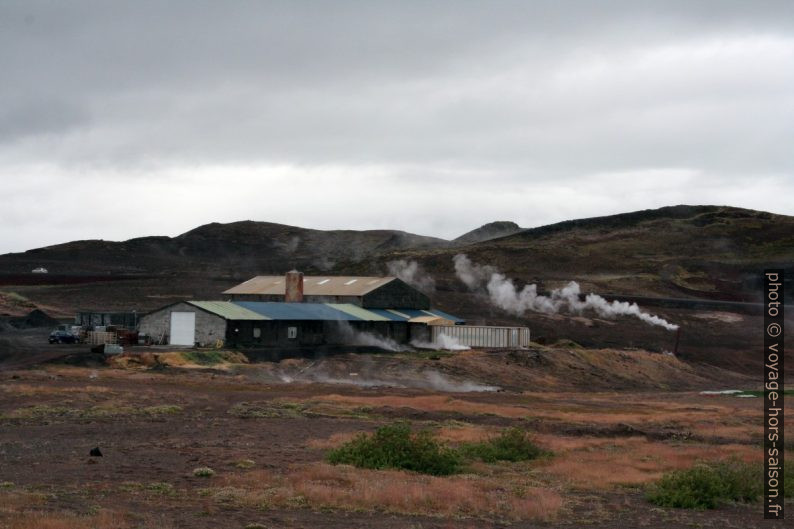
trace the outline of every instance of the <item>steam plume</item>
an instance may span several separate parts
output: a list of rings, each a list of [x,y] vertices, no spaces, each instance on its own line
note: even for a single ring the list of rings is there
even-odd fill
[[[418,262],[413,260],[409,261],[401,259],[388,262],[387,265],[388,273],[400,279],[406,283],[426,293],[432,293],[435,289],[435,282],[433,278],[421,268]]]
[[[272,378],[288,384],[293,383],[316,383],[349,385],[370,388],[379,387],[412,388],[446,392],[485,392],[500,391],[499,387],[466,380],[458,380],[432,369],[414,370],[407,365],[398,370],[388,369],[387,365],[365,357],[354,357],[355,373],[350,373],[351,364],[342,359],[314,361],[307,365],[297,365],[291,362],[282,362],[270,369],[267,378]]]
[[[432,342],[426,342],[415,340],[411,341],[411,345],[416,348],[426,349],[455,351],[470,350],[470,347],[462,344],[455,338],[442,333],[438,337],[436,341]]]
[[[374,333],[363,331],[356,331],[347,321],[339,321],[337,328],[340,337],[343,343],[351,345],[371,346],[394,352],[401,352],[409,350],[409,348],[400,344],[389,338]]]
[[[578,283],[571,281],[565,287],[553,290],[548,296],[538,294],[536,284],[529,284],[518,290],[512,281],[492,266],[473,263],[465,254],[458,254],[453,259],[456,273],[459,279],[472,290],[480,289],[484,285],[492,304],[506,311],[519,316],[528,311],[555,314],[564,311],[580,314],[586,310],[592,310],[601,317],[608,318],[619,316],[633,316],[651,325],[660,326],[668,330],[676,330],[679,325],[671,324],[662,318],[642,311],[637,304],[615,300],[610,302],[597,294],[589,293],[583,302],[580,297],[581,291]]]

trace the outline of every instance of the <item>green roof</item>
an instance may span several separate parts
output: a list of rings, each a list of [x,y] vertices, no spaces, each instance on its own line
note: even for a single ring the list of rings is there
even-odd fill
[[[340,304],[326,303],[326,305],[342,312],[366,321],[391,321],[390,319],[353,304]]]
[[[217,301],[188,301],[188,303],[204,310],[210,312],[228,320],[270,320],[271,318],[257,313],[246,308],[231,302]]]

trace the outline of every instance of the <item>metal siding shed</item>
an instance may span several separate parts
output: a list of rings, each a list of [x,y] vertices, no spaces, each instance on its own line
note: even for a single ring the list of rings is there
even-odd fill
[[[268,320],[269,318],[261,314],[254,312],[230,302],[216,301],[187,301],[188,304],[195,306],[206,311],[217,315],[227,320]]]
[[[365,321],[395,321],[387,317],[377,313],[373,310],[369,309],[365,309],[353,304],[338,304],[328,303],[326,305],[335,309],[341,311]]]
[[[326,304],[320,303],[294,303],[272,302],[256,302],[236,301],[234,304],[249,310],[273,320],[308,321],[308,320],[327,321],[359,321],[362,319],[345,312],[334,308]]]

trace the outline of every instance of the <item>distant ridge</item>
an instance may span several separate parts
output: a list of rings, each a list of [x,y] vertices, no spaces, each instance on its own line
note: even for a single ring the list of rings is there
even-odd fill
[[[472,230],[457,238],[453,242],[464,245],[468,244],[472,244],[510,235],[517,233],[524,230],[514,222],[510,221],[494,221]]]

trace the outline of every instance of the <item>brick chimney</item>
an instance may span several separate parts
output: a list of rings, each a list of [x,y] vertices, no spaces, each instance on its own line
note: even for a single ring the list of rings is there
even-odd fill
[[[303,301],[303,273],[296,270],[287,271],[285,278],[285,302],[295,302],[299,303]]]

